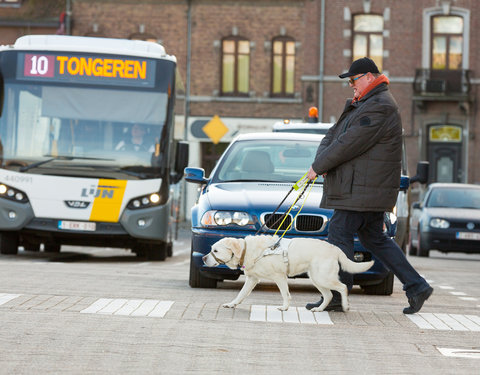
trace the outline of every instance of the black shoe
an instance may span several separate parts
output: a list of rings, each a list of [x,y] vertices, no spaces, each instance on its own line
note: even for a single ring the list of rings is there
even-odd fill
[[[422,307],[425,301],[430,297],[433,292],[433,288],[429,286],[428,288],[423,291],[412,297],[408,298],[408,301],[410,306],[403,309],[403,313],[406,314],[413,314],[419,312]]]
[[[343,310],[341,302],[342,301],[335,298],[333,298],[324,310],[325,311],[337,311],[342,312]],[[309,310],[320,306],[323,302],[323,297],[317,302],[311,303],[307,303],[306,305],[306,309]]]

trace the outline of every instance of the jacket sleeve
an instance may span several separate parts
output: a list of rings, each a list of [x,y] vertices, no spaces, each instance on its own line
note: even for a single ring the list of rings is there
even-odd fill
[[[387,105],[382,105],[377,104],[363,111],[359,116],[353,118],[347,129],[335,139],[330,139],[327,146],[322,147],[323,141],[317,151],[316,158],[312,165],[313,170],[318,174],[322,174],[342,164],[359,156],[375,145],[381,138],[384,132],[386,122],[392,121],[394,116],[399,116],[397,108]]]
[[[323,139],[322,140],[317,150],[315,160],[321,152],[330,145],[331,142],[333,138],[334,133],[334,129],[337,125],[338,124],[334,124],[327,132]]]

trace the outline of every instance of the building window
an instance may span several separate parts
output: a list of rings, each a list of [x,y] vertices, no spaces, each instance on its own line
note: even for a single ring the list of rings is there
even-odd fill
[[[281,36],[273,39],[272,44],[272,77],[271,92],[272,96],[286,96],[290,97],[294,95],[294,84],[295,62],[295,41],[289,37]]]
[[[463,18],[458,16],[435,16],[432,20],[432,48],[431,67],[432,69],[455,70],[462,68],[463,48],[463,28],[464,30]]]
[[[383,32],[384,24],[383,17],[379,15],[367,14],[362,14],[358,15],[355,15],[353,19],[353,61],[363,57],[369,57],[375,62],[380,71],[382,71],[383,63]]]
[[[249,92],[249,76],[250,54],[250,42],[243,38],[235,36],[222,39],[222,74],[221,83],[222,81],[221,91],[222,95],[239,96],[247,96]]]

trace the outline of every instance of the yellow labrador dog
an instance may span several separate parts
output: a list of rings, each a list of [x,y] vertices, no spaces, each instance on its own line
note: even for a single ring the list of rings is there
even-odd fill
[[[288,287],[287,276],[293,276],[307,272],[312,282],[323,296],[323,303],[310,311],[323,311],[332,299],[332,289],[341,294],[343,311],[348,311],[347,286],[339,281],[338,273],[341,265],[342,270],[352,273],[358,273],[365,272],[373,265],[374,261],[358,263],[349,260],[339,248],[325,241],[307,238],[282,239],[278,247],[274,247],[278,242],[278,236],[248,236],[244,239],[230,238],[224,238],[212,245],[211,252],[203,257],[203,262],[211,268],[223,263],[232,269],[242,268],[246,276],[245,284],[235,299],[223,306],[232,309],[247,297],[262,278],[274,281],[277,285],[283,298],[283,304],[278,310],[285,310],[289,308],[291,298]]]

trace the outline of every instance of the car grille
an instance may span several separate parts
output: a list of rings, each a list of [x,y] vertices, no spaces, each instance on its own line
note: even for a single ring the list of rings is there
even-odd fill
[[[312,232],[321,231],[324,226],[324,217],[316,215],[299,215],[296,219],[295,228],[297,231],[304,232]],[[279,226],[283,219],[279,219],[284,215],[282,214],[266,214],[264,218],[266,225],[270,229],[277,230]],[[292,220],[292,216],[289,214],[281,226],[280,230],[286,230],[290,224]]]
[[[474,228],[471,229],[477,229],[476,230],[480,229],[480,222],[478,222],[471,220],[466,220],[458,221],[450,220],[450,228],[455,229],[465,229],[472,230],[468,228],[467,227],[467,223],[472,223],[474,224]]]
[[[267,227],[270,229],[277,230],[281,223],[283,219],[279,219],[284,215],[282,214],[266,214],[264,219]],[[292,220],[292,218],[289,214],[283,223],[280,228],[280,230],[286,230],[290,224]]]
[[[323,226],[324,220],[322,216],[306,215],[299,215],[296,220],[296,229],[299,231],[319,231],[321,230]]]

